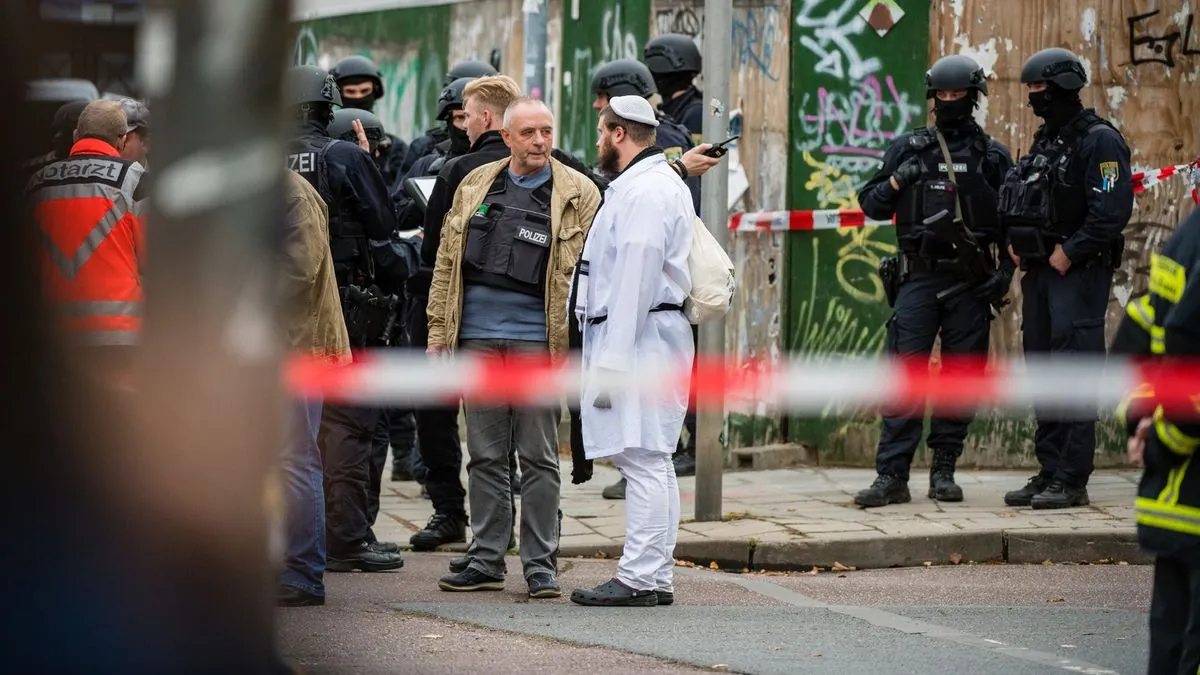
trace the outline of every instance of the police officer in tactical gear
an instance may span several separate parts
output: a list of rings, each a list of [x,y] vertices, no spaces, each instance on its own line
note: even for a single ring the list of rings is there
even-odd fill
[[[1079,92],[1088,82],[1080,59],[1068,50],[1055,48],[1039,51],[1025,62],[1021,75],[1033,113],[1045,121],[1036,133],[1030,151],[1006,178],[1000,197],[1000,212],[1008,232],[1010,257],[1026,271],[1022,281],[1023,346],[1026,353],[1105,353],[1104,322],[1115,267],[1119,266],[1124,242],[1121,233],[1131,217],[1133,202],[1129,149],[1119,131],[1081,103]],[[1038,410],[1034,449],[1042,470],[1025,487],[1005,494],[1006,504],[1041,509],[1064,508],[1089,504],[1086,486],[1093,467],[1096,415],[1057,416]]]
[[[882,167],[857,195],[865,215],[876,220],[895,219],[900,253],[880,268],[893,313],[887,324],[887,351],[899,357],[927,359],[940,333],[942,355],[986,358],[989,342],[989,323],[993,308],[1001,304],[1011,282],[1014,265],[1000,250],[1004,241],[996,213],[997,193],[1012,162],[1009,150],[986,134],[972,118],[980,97],[988,95],[984,70],[969,56],[957,55],[940,58],[926,74],[927,98],[934,99],[935,125],[900,135],[885,153]],[[911,463],[922,435],[925,408],[885,413],[877,454],[877,480],[855,496],[855,504],[870,507],[911,501],[908,482]],[[962,501],[963,494],[953,477],[972,415],[953,417],[934,414],[927,443],[932,452],[929,498],[944,501]]]
[[[412,167],[420,158],[435,152],[435,147],[450,138],[449,123],[442,125],[437,125],[427,131],[423,136],[413,140],[409,147],[401,167],[402,174],[409,175]],[[443,88],[448,87],[456,80],[463,78],[475,79],[498,74],[496,69],[489,64],[478,60],[468,60],[454,64],[447,73],[443,81]]]
[[[374,62],[364,56],[354,55],[340,60],[330,72],[339,87],[344,107],[348,109],[356,109],[373,112],[375,103],[384,96],[384,88],[380,70]],[[378,145],[379,153],[376,160],[388,185],[392,186],[402,176],[401,164],[407,152],[408,144],[395,135],[385,133]]]
[[[383,473],[390,446],[394,456],[392,480],[413,480],[416,433],[416,424],[412,408],[384,408],[381,412],[375,435],[370,467],[370,487],[368,497],[368,515],[373,525],[378,512]],[[394,231],[387,240],[370,240],[371,257],[375,270],[376,285],[388,296],[394,298],[395,308],[388,318],[392,328],[386,330],[378,346],[391,347],[405,347],[409,341],[401,323],[405,292],[404,284],[416,270],[419,263],[419,250],[410,239],[403,239]],[[328,131],[334,139],[358,143],[358,133],[354,126],[356,121],[361,125],[368,142],[368,150],[378,161],[381,141],[385,138],[383,123],[373,113],[360,109],[343,109],[335,111]],[[423,467],[417,458],[418,473]]]
[[[694,85],[693,81],[702,70],[702,61],[700,51],[691,37],[684,34],[664,34],[648,41],[643,50],[643,61],[653,75],[658,91],[663,98],[662,109],[666,114],[689,129],[697,145],[702,139],[704,113],[703,94]]]
[[[288,166],[310,182],[326,202],[329,212],[330,247],[352,346],[362,347],[378,342],[386,321],[387,299],[374,284],[374,272],[368,240],[386,240],[395,228],[394,212],[382,176],[369,154],[354,144],[331,138],[328,132],[334,106],[342,103],[335,81],[326,71],[312,66],[295,66],[286,73],[287,100],[298,128],[289,145]],[[372,437],[379,417],[379,409],[327,404],[323,410],[319,440],[325,474],[327,548],[330,571],[382,571],[402,567],[398,546],[377,541],[371,530],[367,502]]]
[[[401,230],[423,226],[424,211],[408,192],[405,183],[408,178],[436,176],[448,160],[466,154],[470,149],[470,141],[465,129],[465,113],[462,109],[463,104],[462,93],[466,85],[475,78],[465,77],[456,79],[444,88],[439,97],[436,119],[444,123],[448,138],[434,146],[434,151],[417,160],[404,176],[393,188],[392,197],[397,206],[397,212]]]

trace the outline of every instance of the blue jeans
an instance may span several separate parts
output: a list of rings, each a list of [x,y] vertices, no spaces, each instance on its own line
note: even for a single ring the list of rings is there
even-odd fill
[[[322,400],[296,400],[291,404],[282,458],[286,496],[286,528],[287,544],[285,568],[280,583],[314,595],[325,596],[323,577],[326,566],[325,504],[321,455],[316,442],[322,414]]]

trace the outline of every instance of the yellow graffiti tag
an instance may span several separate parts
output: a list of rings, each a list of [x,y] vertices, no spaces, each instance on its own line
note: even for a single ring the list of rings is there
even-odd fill
[[[837,281],[841,289],[850,296],[863,302],[883,302],[886,296],[878,271],[881,256],[895,254],[898,246],[872,238],[879,229],[879,226],[838,228],[839,235],[850,240],[838,250],[838,262],[836,268]]]
[[[815,191],[818,208],[826,209],[855,210],[859,208],[855,186],[851,176],[845,174],[842,170],[815,159],[809,152],[805,151],[802,156],[805,163],[814,169],[804,186],[806,190]]]

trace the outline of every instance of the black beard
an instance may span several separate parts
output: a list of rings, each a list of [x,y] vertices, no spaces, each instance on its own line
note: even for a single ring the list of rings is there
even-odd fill
[[[598,167],[601,171],[611,175],[615,175],[619,173],[619,155],[614,147],[603,143],[599,150],[598,163]]]

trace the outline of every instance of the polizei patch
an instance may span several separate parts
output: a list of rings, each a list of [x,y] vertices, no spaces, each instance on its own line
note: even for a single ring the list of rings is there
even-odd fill
[[[515,238],[543,247],[548,246],[548,241],[549,235],[546,233],[535,231],[525,227],[520,227]]]

